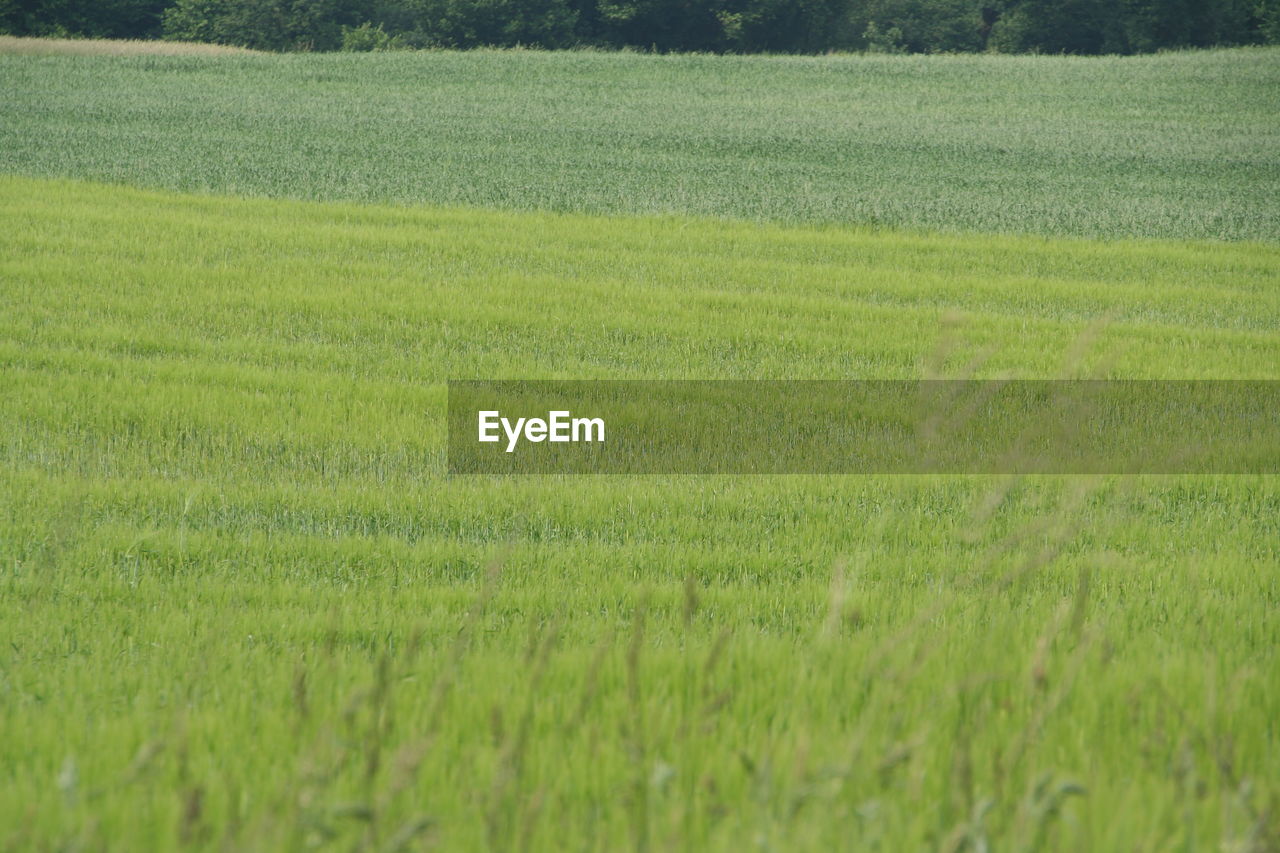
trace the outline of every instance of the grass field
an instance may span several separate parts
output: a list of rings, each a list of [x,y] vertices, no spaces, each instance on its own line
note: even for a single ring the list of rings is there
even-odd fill
[[[802,57],[651,56],[634,54],[505,52],[197,57],[0,57],[0,171],[37,176],[76,177],[200,192],[620,214],[675,213],[789,222],[857,222],[939,229],[1130,237],[1274,240],[1280,232],[1280,48],[1089,59],[1032,56]]]
[[[1061,850],[1278,850],[1280,845],[1280,485],[1275,476],[1027,477],[446,477],[442,452],[446,378],[1075,376],[1280,379],[1280,241],[1276,241],[1275,50],[1093,60],[981,57],[768,59],[494,53],[348,57],[0,57],[0,498],[0,849]],[[877,115],[876,132],[825,108],[812,79],[874,75],[909,107]],[[962,185],[965,163],[997,168],[983,135],[1016,145],[1005,191]],[[965,77],[1003,75],[994,128],[971,127]],[[431,107],[396,105],[430,70],[451,85],[420,88]],[[836,177],[804,197],[789,183],[827,165]],[[884,157],[855,174],[844,147]],[[1088,132],[1091,146],[1072,155],[1069,136]],[[867,222],[871,186],[886,206]]]

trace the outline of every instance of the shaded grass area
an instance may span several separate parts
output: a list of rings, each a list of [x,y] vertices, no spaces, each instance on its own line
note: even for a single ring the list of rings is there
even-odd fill
[[[909,56],[757,57],[508,52],[194,57],[0,57],[0,170],[34,176],[63,176],[213,193],[623,214],[677,213],[765,221],[880,224],[955,231],[1021,232],[1107,237],[1275,240],[1280,230],[1280,49],[1236,49],[1124,58]]]
[[[904,377],[927,373],[1275,378],[1280,359],[1280,252],[1273,245],[1125,243],[746,225],[681,218],[632,219],[222,199],[5,177],[0,193],[0,545],[0,847],[410,849],[435,843],[450,849],[849,848],[1149,849],[1176,846],[1267,850],[1276,846],[1280,491],[1275,478],[705,477],[445,478],[442,459],[443,381],[450,376]]]

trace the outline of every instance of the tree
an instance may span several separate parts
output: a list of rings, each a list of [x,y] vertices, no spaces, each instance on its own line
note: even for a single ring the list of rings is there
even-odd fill
[[[163,34],[165,39],[211,42],[268,50],[336,50],[341,46],[343,26],[356,26],[368,18],[369,9],[366,0],[179,0],[163,14]]]
[[[162,12],[170,0],[0,0],[0,31],[22,36],[80,36],[98,38],[150,38],[159,36]]]
[[[914,52],[960,52],[981,50],[984,45],[985,37],[981,0],[866,0],[853,6],[852,19],[855,30],[862,35],[865,48]]]

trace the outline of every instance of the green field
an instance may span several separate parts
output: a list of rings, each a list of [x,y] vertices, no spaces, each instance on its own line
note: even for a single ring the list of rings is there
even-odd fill
[[[978,376],[1280,379],[1279,51],[1231,51],[1118,60],[980,57],[771,59],[515,53],[257,57],[0,57],[0,471],[0,850],[284,849],[1277,850],[1280,836],[1280,479],[1274,476],[1026,477],[446,477],[442,452],[446,378],[822,378]],[[993,104],[994,126],[972,124],[981,99]],[[1000,173],[1001,189],[967,181]]]
[[[1025,56],[799,57],[646,56],[638,54],[503,52],[198,57],[0,56],[0,171],[37,176],[77,177],[199,192],[619,214],[675,213],[788,222],[869,223],[920,228],[1127,237],[1275,240],[1280,228],[1280,48],[1091,59]]]

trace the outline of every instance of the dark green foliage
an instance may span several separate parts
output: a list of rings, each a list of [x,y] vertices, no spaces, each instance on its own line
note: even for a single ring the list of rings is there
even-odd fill
[[[999,51],[1083,54],[1122,53],[1143,53],[1159,50],[1273,42],[1262,25],[1262,11],[1268,0],[1139,0],[1015,0],[1006,4],[992,27],[989,46]]]
[[[1087,54],[1152,52],[1156,50],[1280,42],[1280,0],[0,0],[0,33],[189,40],[232,44],[270,50],[369,50],[402,47],[454,47],[502,46],[636,48],[659,51],[818,53],[831,50],[922,53],[982,51]]]
[[[164,38],[177,40],[214,42],[268,50],[336,50],[342,45],[342,27],[358,24],[368,12],[368,4],[362,0],[177,0],[164,14],[163,24]]]
[[[1280,0],[1259,0],[1255,7],[1253,13],[1257,23],[1258,31],[1262,41],[1267,44],[1280,44]]]
[[[174,0],[0,0],[0,32],[23,36],[79,36],[97,38],[150,38],[160,35],[162,13]]]
[[[866,0],[855,5],[854,22],[870,49],[886,52],[968,52],[981,50],[985,45],[982,10],[984,0]]]
[[[411,46],[471,47],[480,46],[531,46],[547,48],[569,47],[576,42],[575,29],[577,13],[566,0],[403,0],[386,6],[400,6],[381,22],[390,29],[400,29]]]
[[[341,49],[348,52],[366,52],[404,49],[409,46],[404,33],[390,35],[381,24],[375,26],[367,21],[357,27],[343,27]]]

